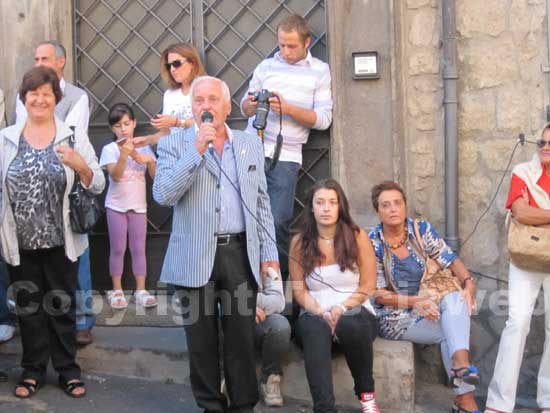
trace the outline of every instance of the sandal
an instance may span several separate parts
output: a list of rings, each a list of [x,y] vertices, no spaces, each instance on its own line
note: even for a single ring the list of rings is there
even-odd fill
[[[452,413],[484,413],[480,410],[469,410],[465,409],[459,405],[458,405],[455,403],[452,408]]]
[[[35,381],[36,382],[32,383],[27,380],[34,380],[32,379],[23,379],[17,383],[15,387],[14,392],[15,397],[22,399],[25,399],[30,398],[36,394],[40,388],[41,387],[41,383],[35,380]],[[20,388],[24,388],[29,392],[25,395],[23,395],[17,394],[17,389],[19,389]]]
[[[116,310],[123,309],[127,308],[128,304],[128,303],[126,299],[122,290],[110,290],[112,291],[108,291],[107,296],[111,308]]]
[[[460,384],[464,383],[472,385],[478,385],[480,381],[479,370],[473,365],[466,367],[452,368],[451,370],[452,374],[451,379],[452,386],[456,388],[460,386]]]
[[[82,393],[78,394],[73,392],[78,388],[84,388],[84,391],[85,389],[85,384],[81,381],[77,379],[73,380],[69,383],[64,379],[60,376],[59,379],[59,384],[65,393],[71,397],[76,398],[81,398],[85,396],[86,395],[86,391]]]
[[[139,291],[135,291],[134,295],[136,304],[141,306],[145,308],[149,308],[156,307],[158,304],[155,298],[146,290],[137,290]]]

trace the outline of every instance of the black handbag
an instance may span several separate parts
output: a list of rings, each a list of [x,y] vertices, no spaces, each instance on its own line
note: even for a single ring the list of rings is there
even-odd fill
[[[103,209],[98,196],[91,193],[84,188],[80,181],[79,175],[75,172],[75,176],[73,186],[68,196],[69,202],[70,221],[72,230],[77,233],[81,234],[85,234],[89,233],[100,218],[103,213]],[[69,138],[69,146],[74,150],[75,140],[74,127],[71,127],[73,133]]]

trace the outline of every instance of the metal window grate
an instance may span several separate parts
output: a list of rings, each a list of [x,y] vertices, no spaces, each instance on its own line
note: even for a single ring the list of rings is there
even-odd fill
[[[175,42],[193,42],[202,56],[207,72],[226,81],[232,92],[233,110],[228,121],[233,128],[242,129],[246,123],[239,110],[240,97],[245,93],[254,69],[261,60],[274,54],[277,49],[276,26],[283,18],[292,13],[297,13],[306,17],[313,28],[312,55],[327,61],[324,0],[79,0],[73,0],[75,44],[76,84],[89,94],[92,104],[89,135],[98,152],[110,136],[107,120],[107,111],[112,104],[122,101],[132,105],[138,120],[138,133],[150,132],[149,120],[161,110],[162,98],[165,87],[161,81],[159,57],[163,49]],[[300,173],[295,202],[295,214],[301,213],[305,193],[315,180],[329,176],[330,139],[328,133],[314,131],[303,151],[303,164]],[[149,192],[148,234],[165,243],[171,227],[171,210],[153,203]],[[154,247],[156,258],[149,255],[152,245],[148,243],[149,273],[154,279],[158,274],[164,253],[162,248]],[[106,242],[106,225],[100,225],[94,237]]]

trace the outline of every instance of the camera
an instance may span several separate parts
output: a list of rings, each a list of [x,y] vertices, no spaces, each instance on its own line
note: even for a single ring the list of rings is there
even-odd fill
[[[248,95],[253,97],[253,101],[258,103],[255,118],[252,126],[256,129],[261,130],[265,129],[270,106],[269,98],[276,96],[273,93],[266,89],[259,90],[261,91],[248,92]]]

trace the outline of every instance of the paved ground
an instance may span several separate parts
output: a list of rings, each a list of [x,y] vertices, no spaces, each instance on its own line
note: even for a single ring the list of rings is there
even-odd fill
[[[9,382],[0,384],[0,413],[65,413],[69,412],[88,413],[148,413],[152,412],[173,413],[201,413],[202,411],[196,407],[189,387],[185,385],[112,376],[105,374],[84,374],[83,378],[87,384],[88,396],[82,399],[73,399],[65,395],[57,385],[55,373],[50,372],[47,385],[41,389],[33,399],[22,401],[12,396],[13,388],[20,372],[15,356],[3,355],[0,361],[0,369],[7,371],[10,377]],[[416,413],[435,413],[450,412],[452,393],[440,385],[420,384],[417,388],[417,398]],[[286,405],[282,408],[267,408],[259,403],[254,413],[311,413],[312,411],[308,404],[286,399]],[[527,413],[536,410],[516,409],[515,413]],[[358,413],[358,410],[340,410],[340,413]],[[400,413],[398,412],[382,412],[386,413]]]
[[[17,367],[18,359],[14,356],[3,355],[0,361],[0,369],[7,371],[10,377],[9,382],[0,384],[0,413],[64,413],[68,412],[89,413],[147,413],[151,412],[174,413],[202,413],[195,404],[189,387],[181,384],[165,383],[140,379],[118,377],[105,374],[84,374],[83,379],[87,382],[88,397],[81,399],[73,399],[65,395],[57,385],[55,373],[50,372],[47,384],[30,400],[22,401],[12,396],[13,388],[21,370]],[[434,396],[428,405],[418,406],[417,413],[436,413],[449,411],[449,399],[445,394],[445,389],[435,385],[436,389],[427,387],[424,393],[432,393]],[[255,413],[311,413],[311,408],[306,404],[287,399],[285,408],[274,408],[270,409],[260,404],[256,407]],[[339,413],[356,413],[357,411],[347,409]]]

